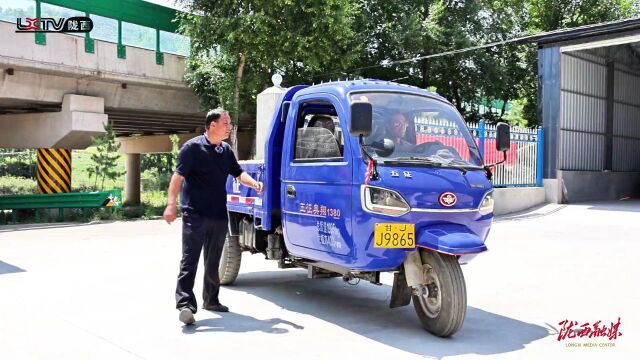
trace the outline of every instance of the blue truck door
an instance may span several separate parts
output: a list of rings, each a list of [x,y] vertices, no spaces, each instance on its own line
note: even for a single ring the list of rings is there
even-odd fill
[[[345,140],[349,133],[342,128],[346,114],[337,100],[329,95],[309,95],[299,98],[291,110],[287,122],[285,145],[283,151],[281,201],[283,213],[283,225],[287,247],[294,255],[327,261],[333,260],[336,255],[348,256],[353,249],[351,215],[352,199],[352,184],[351,151],[349,145]]]

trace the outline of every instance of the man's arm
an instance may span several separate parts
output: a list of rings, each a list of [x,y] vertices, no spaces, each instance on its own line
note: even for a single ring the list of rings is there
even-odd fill
[[[177,197],[181,187],[184,177],[176,172],[172,175],[168,190],[168,194],[167,205],[164,211],[163,216],[166,221],[170,224],[177,218]]]
[[[263,192],[263,183],[259,181],[255,181],[250,175],[245,172],[242,172],[240,176],[238,177],[237,178],[241,184],[254,189],[260,194]]]

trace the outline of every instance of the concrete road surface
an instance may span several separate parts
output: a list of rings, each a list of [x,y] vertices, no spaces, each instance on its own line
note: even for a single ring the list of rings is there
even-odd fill
[[[86,225],[62,224],[0,227],[0,359],[357,359],[480,358],[536,359],[585,358],[627,359],[640,358],[640,261],[640,201],[625,201],[564,206],[550,205],[518,216],[496,219],[488,241],[489,251],[463,267],[468,291],[467,318],[461,331],[448,340],[435,337],[421,329],[412,305],[389,310],[392,276],[384,274],[382,287],[366,283],[350,285],[337,278],[308,280],[304,269],[279,270],[274,262],[264,260],[263,256],[245,253],[238,283],[221,291],[221,301],[232,309],[230,313],[221,315],[201,310],[196,315],[196,326],[186,327],[179,323],[173,296],[180,255],[180,221],[170,226],[160,220],[103,223]],[[562,320],[609,325],[620,318],[618,339],[582,337],[557,341]],[[201,267],[195,291],[201,296]]]

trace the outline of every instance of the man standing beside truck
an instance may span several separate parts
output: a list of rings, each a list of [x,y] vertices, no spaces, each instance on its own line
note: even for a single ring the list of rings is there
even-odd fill
[[[228,308],[220,303],[218,297],[220,284],[218,268],[228,228],[228,218],[226,206],[226,184],[228,175],[235,177],[240,183],[261,193],[263,189],[263,184],[242,171],[230,146],[221,140],[228,138],[231,131],[231,120],[227,112],[221,109],[214,109],[207,114],[205,122],[205,133],[186,142],[180,150],[176,168],[169,185],[167,206],[163,215],[168,224],[172,223],[177,218],[177,196],[180,191],[183,226],[182,225],[182,255],[176,291],[176,308],[180,311],[179,320],[188,325],[195,322],[194,315],[197,311],[197,303],[193,289],[200,254],[204,248],[204,263],[203,308],[210,311],[227,312]]]

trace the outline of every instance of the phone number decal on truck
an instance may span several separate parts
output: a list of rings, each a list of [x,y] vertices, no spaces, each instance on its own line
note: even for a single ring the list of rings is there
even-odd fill
[[[340,209],[327,208],[325,205],[321,205],[308,203],[300,203],[299,208],[299,212],[305,214],[321,216],[325,217],[330,216],[328,217],[338,218],[342,215]]]

